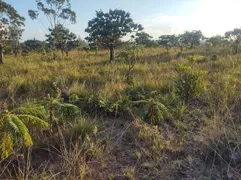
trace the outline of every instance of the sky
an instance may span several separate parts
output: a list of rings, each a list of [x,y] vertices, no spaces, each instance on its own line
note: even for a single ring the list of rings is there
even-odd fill
[[[241,27],[241,0],[89,0],[85,1],[81,0],[70,0],[73,9],[77,15],[77,24],[67,24],[66,27],[83,39],[88,35],[84,31],[88,24],[88,21],[95,17],[95,11],[100,9],[106,12],[110,9],[121,9],[130,12],[134,22],[142,24],[144,31],[150,34],[155,39],[162,35],[171,34],[180,34],[186,31],[197,30],[201,30],[206,37],[210,37],[216,35],[224,35],[225,32],[233,29]],[[29,18],[28,11],[30,9],[36,10],[37,9],[35,0],[3,0],[7,3],[12,5],[18,12],[18,13],[26,18],[25,25],[25,30],[23,34],[22,40],[33,39],[46,40],[45,36],[48,32],[46,28],[42,24],[48,27],[48,22],[42,13],[39,17],[42,23],[37,20],[34,21]]]

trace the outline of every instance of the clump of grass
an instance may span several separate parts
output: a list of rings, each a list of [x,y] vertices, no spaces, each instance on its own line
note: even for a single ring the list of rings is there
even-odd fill
[[[72,126],[70,132],[71,130],[72,135],[75,139],[80,137],[80,138],[84,140],[85,138],[91,134],[95,134],[96,135],[98,131],[97,125],[96,125],[95,121],[93,121],[87,118],[84,117],[76,119],[74,123],[70,126]]]

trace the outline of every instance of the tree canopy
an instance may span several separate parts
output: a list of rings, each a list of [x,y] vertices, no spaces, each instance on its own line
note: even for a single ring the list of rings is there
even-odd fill
[[[213,36],[208,39],[207,42],[212,44],[214,46],[220,45],[224,40],[224,37],[223,37],[219,35],[215,35],[217,36]]]
[[[18,26],[23,26],[25,18],[19,15],[15,9],[9,4],[1,0],[0,1],[0,41],[6,39],[7,39],[8,35],[8,30],[9,26],[13,25]]]
[[[135,40],[137,44],[149,46],[153,44],[153,40],[151,39],[154,38],[147,33],[143,32],[138,32],[137,31]]]
[[[158,43],[162,46],[164,46],[168,51],[169,47],[170,47],[174,45],[176,40],[176,39],[175,35],[163,35],[159,37]]]
[[[25,18],[19,15],[17,11],[9,4],[1,0],[0,1],[0,63],[3,63],[2,48],[3,50],[2,44],[1,44],[3,40],[9,40],[9,37],[15,38],[13,39],[18,41],[21,36],[22,30],[19,30],[20,29],[19,27],[23,26]],[[19,31],[13,31],[14,29],[18,29]],[[16,34],[17,32],[17,36]]]
[[[68,55],[68,51],[72,49],[73,48],[78,46],[78,42],[77,37],[74,33],[70,32],[69,29],[65,28],[63,25],[59,24],[53,29],[49,29],[50,33],[51,34],[46,35],[47,39],[47,43],[48,41],[52,47],[56,47],[57,49],[63,51],[61,52],[66,52],[67,56]]]
[[[239,37],[241,36],[241,29],[240,28],[236,28],[231,31],[227,31],[225,34],[225,37],[228,38],[232,39],[230,40],[235,40]]]
[[[231,40],[232,41],[234,41],[233,45],[233,49],[235,54],[238,53],[238,47],[241,41],[241,28],[236,28],[231,31],[229,31],[225,33],[225,37]]]
[[[90,42],[94,42],[103,46],[110,49],[110,61],[114,61],[114,48],[115,48],[121,44],[119,40],[126,35],[134,32],[137,31],[143,30],[142,26],[139,24],[134,23],[134,22],[129,13],[122,10],[114,9],[116,10],[111,10],[110,9],[108,13],[104,13],[101,9],[100,11],[96,11],[96,17],[91,20],[88,22],[88,26],[85,31],[90,34],[89,35],[86,39]]]
[[[204,37],[201,31],[199,29],[198,31],[194,30],[192,31],[187,31],[183,34],[180,37],[180,41],[182,41],[182,43],[183,43],[191,49],[192,48],[195,46],[200,44],[200,42]]]
[[[39,12],[43,12],[50,24],[50,26],[49,27],[53,29],[54,28],[59,24],[63,24],[62,25],[67,21],[69,21],[72,23],[76,23],[76,14],[71,8],[70,0],[36,0],[38,10],[30,10],[28,11],[30,18],[34,20],[38,18],[39,14]]]

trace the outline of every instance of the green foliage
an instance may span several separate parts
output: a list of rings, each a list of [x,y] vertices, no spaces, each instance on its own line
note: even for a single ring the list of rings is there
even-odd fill
[[[160,158],[162,158],[162,153],[165,148],[165,141],[161,134],[159,128],[158,130],[158,126],[153,126],[145,123],[141,121],[138,120],[134,122],[134,125],[136,133],[137,139],[142,146],[144,146],[147,151],[142,153],[148,154],[148,157],[150,157],[154,160],[156,160]]]
[[[132,32],[141,30],[143,29],[141,25],[139,24],[135,24],[133,20],[130,16],[130,13],[128,13],[123,10],[120,10],[117,9],[113,10],[109,10],[108,14],[103,12],[104,11],[96,11],[96,17],[89,21],[87,29],[85,31],[90,34],[89,35],[86,39],[90,42],[102,45],[103,46],[110,49],[110,61],[114,61],[114,48],[121,45],[122,44],[120,40],[123,37]]]
[[[7,28],[9,25],[12,26],[19,27],[23,25],[24,25],[24,17],[20,16],[14,8],[9,4],[1,0],[0,3],[0,43],[3,40],[8,39],[9,31]]]
[[[72,120],[78,117],[80,113],[80,111],[78,107],[72,104],[68,103],[61,103],[57,101],[54,101],[53,103],[54,107],[54,111],[55,115],[62,118],[63,119],[68,119]]]
[[[135,43],[129,43],[127,48],[126,52],[125,52],[121,54],[125,59],[125,60],[128,65],[128,70],[126,75],[126,79],[128,84],[132,84],[133,86],[134,82],[134,72],[133,74],[135,64],[136,64],[140,56],[140,55],[143,51],[143,46]]]
[[[178,64],[176,68],[175,69],[177,75],[176,76],[174,80],[174,86],[175,90],[174,91],[177,96],[185,103],[186,103],[192,98],[200,96],[201,92],[205,89],[204,88],[203,78],[206,73],[205,71],[199,70],[194,67],[182,64]]]
[[[61,97],[61,90],[59,89],[57,89],[57,95],[55,98],[48,95],[47,104],[47,108],[49,112],[49,115],[50,123],[53,123],[54,119],[55,121],[62,120],[72,120],[72,121],[77,118],[80,114],[80,109],[76,106],[73,104],[68,103],[64,103]]]
[[[149,106],[149,107],[148,111],[146,117],[147,115],[147,119],[150,123],[155,125],[160,124],[164,122],[163,112],[157,104],[153,103]]]
[[[154,38],[148,34],[144,32],[139,32],[134,36],[136,36],[135,41],[137,44],[147,46],[145,47],[149,47],[153,45],[154,43],[155,42],[151,39]]]
[[[89,95],[87,95],[83,97],[74,97],[75,100],[72,102],[75,104],[83,110],[91,114],[94,112],[97,113],[99,113],[111,116],[123,115],[128,109],[129,107],[129,99],[126,97],[123,98],[119,100],[113,101],[109,101],[105,99],[101,98],[97,96]]]
[[[15,146],[19,148],[32,146],[33,142],[31,136],[27,127],[39,129],[40,128],[44,128],[48,127],[48,124],[43,120],[36,116],[43,116],[44,110],[43,112],[43,107],[39,107],[39,109],[38,110],[34,110],[30,108],[21,107],[17,109],[16,109],[11,112],[8,112],[8,110],[1,114],[0,119],[0,149],[1,157],[2,159],[6,158],[10,155],[13,150]]]
[[[42,52],[48,48],[46,42],[41,41],[34,39],[30,39],[25,41],[22,43],[22,48],[27,50],[30,51]]]
[[[46,115],[47,113],[44,107],[45,106],[34,106],[32,103],[31,106],[25,107],[20,107],[13,110],[12,113],[17,114],[21,114],[34,116],[42,119],[46,119]]]
[[[241,34],[241,28],[236,28],[231,31],[228,31],[225,33],[225,37],[228,38],[230,38],[232,40],[237,40],[239,36],[240,38]]]
[[[237,54],[238,52],[238,48],[241,41],[241,28],[235,28],[234,30],[226,32],[225,35],[226,38],[229,38],[229,40],[234,41],[232,45],[233,50],[234,54]]]
[[[90,46],[84,46],[83,49],[85,51],[88,53],[91,49]]]
[[[0,3],[0,64],[3,64],[3,47],[2,43],[4,43],[4,41],[10,41],[13,49],[13,47],[15,48],[18,44],[19,43],[15,41],[18,41],[22,32],[22,30],[20,30],[20,27],[24,25],[24,17],[20,16],[14,8],[9,4],[8,4],[1,0]],[[15,55],[16,53],[16,49],[14,49],[15,51]]]
[[[57,24],[54,29],[49,29],[50,33],[51,34],[46,35],[47,39],[46,41],[50,43],[52,47],[54,47],[58,49],[59,50],[67,52],[79,46],[77,39],[77,36],[73,33],[68,30],[70,29],[65,28],[63,25],[59,24]]]
[[[200,43],[200,39],[201,41],[204,37],[201,31],[200,30],[198,31],[190,31],[192,32],[186,31],[185,33],[180,36],[180,40],[178,41],[180,41],[191,49],[192,48],[195,46],[199,45]]]
[[[219,45],[224,41],[224,37],[218,35],[216,36],[211,37],[207,40],[208,44],[209,42],[211,46],[210,47],[214,46],[215,47]]]
[[[15,54],[16,57],[20,49],[20,44],[19,40],[21,39],[22,34],[24,30],[20,27],[15,24],[8,27],[8,37],[4,44],[6,44],[10,46],[11,47],[11,51]]]
[[[190,64],[191,64],[197,61],[197,58],[194,56],[189,56],[187,59]]]
[[[81,138],[83,141],[86,137],[87,136],[91,134],[92,133],[96,134],[98,130],[98,129],[94,121],[92,121],[86,118],[78,118],[80,119],[76,119],[75,123],[72,126],[72,127],[71,131],[73,135],[71,135],[75,138],[81,137]]]
[[[163,35],[159,37],[158,43],[162,46],[164,46],[167,50],[171,47],[174,46],[175,42],[176,42],[176,38],[175,35]]]

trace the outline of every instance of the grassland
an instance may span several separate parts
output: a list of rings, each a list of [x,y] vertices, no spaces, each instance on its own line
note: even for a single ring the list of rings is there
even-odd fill
[[[5,63],[0,66],[0,111],[13,110],[19,107],[34,107],[38,105],[44,105],[47,114],[42,119],[49,123],[50,127],[44,130],[28,127],[33,140],[33,146],[28,148],[28,156],[21,160],[20,155],[24,153],[26,148],[14,144],[14,152],[6,159],[0,161],[0,179],[20,179],[24,178],[37,179],[144,179],[241,179],[241,152],[240,148],[241,120],[241,54],[231,55],[228,47],[199,47],[191,50],[185,50],[178,58],[178,49],[170,49],[169,53],[160,48],[145,48],[138,56],[131,74],[132,82],[127,81],[129,65],[122,56],[116,57],[116,63],[110,64],[108,60],[108,51],[89,52],[77,51],[70,52],[69,57],[58,54],[56,59],[52,60],[52,54],[41,54],[31,53],[26,56],[20,56],[16,58],[12,56],[5,57]],[[188,64],[192,68],[206,72],[203,78],[204,88],[199,96],[195,96],[183,104],[175,92],[175,79],[179,76],[175,70],[177,64]],[[63,104],[67,103],[79,108],[78,112],[69,111],[67,116],[56,111],[51,112],[55,114],[50,123],[51,110],[48,97],[59,98],[58,93],[67,96],[67,102],[58,101]],[[147,113],[158,104],[162,108],[157,110],[159,119],[158,123],[153,122]],[[190,56],[194,57],[195,62],[190,63]],[[122,50],[118,50],[117,54],[121,54]]]

